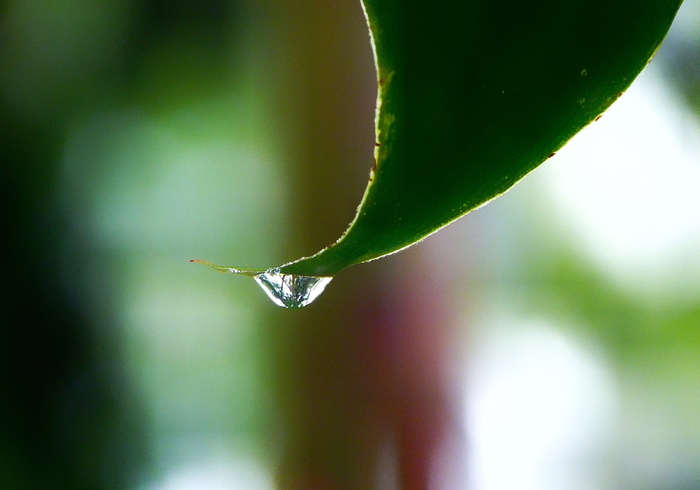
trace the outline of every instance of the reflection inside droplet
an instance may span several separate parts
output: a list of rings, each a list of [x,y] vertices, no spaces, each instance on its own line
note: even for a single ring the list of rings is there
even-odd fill
[[[280,269],[270,269],[253,277],[274,303],[280,306],[288,308],[300,308],[306,306],[315,300],[323,291],[328,283],[329,283],[333,277],[307,276],[280,273]]]

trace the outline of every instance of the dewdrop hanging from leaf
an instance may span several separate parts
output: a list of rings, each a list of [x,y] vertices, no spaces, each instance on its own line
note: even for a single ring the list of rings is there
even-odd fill
[[[375,157],[366,191],[352,224],[336,243],[314,255],[279,266],[267,268],[224,267],[197,260],[222,272],[246,275],[254,278],[278,306],[303,307],[314,300],[334,276],[347,267],[394,253],[413,244],[506,191],[555,152],[584,127],[596,119],[625,91],[654,55],[670,26],[682,0],[543,0],[519,3],[508,0],[446,0],[436,5],[414,0],[363,0],[377,66],[378,92]]]
[[[272,301],[279,306],[290,308],[300,308],[306,306],[312,302],[322,293],[326,286],[332,279],[331,277],[306,276],[282,273],[279,268],[267,269],[246,268],[242,269],[215,265],[203,260],[194,259],[189,261],[204,264],[220,272],[244,275],[251,277],[258,283]]]

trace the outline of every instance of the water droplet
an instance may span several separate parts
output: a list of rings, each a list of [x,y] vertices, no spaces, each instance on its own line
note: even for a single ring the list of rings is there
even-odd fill
[[[254,278],[274,303],[280,306],[288,308],[299,308],[307,306],[317,298],[333,278],[324,276],[307,276],[282,273],[279,267],[270,269],[254,268],[243,268],[217,265],[200,259],[192,259],[190,262],[203,264],[220,272],[243,275]]]
[[[271,269],[253,276],[256,281],[267,294],[274,303],[280,306],[288,308],[300,308],[306,306],[312,302],[322,293],[326,286],[332,279],[332,277],[310,276],[305,276],[281,273],[279,269]]]

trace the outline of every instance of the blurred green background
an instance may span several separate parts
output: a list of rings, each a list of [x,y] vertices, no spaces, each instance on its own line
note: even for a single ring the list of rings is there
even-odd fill
[[[417,488],[490,490],[559,489],[700,489],[700,34],[700,1],[687,0],[659,56],[609,112],[507,195],[403,253],[343,272],[312,307],[298,311],[279,310],[246,278],[220,275],[186,262],[194,257],[246,266],[269,266],[310,254],[338,238],[355,213],[372,163],[375,74],[364,18],[358,0],[104,0],[0,1],[0,133],[4,171],[1,186],[4,265],[0,311],[0,487],[11,489],[273,489]]]

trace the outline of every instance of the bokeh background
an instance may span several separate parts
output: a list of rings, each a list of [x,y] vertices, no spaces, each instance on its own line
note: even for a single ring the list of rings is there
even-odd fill
[[[372,162],[375,73],[363,15],[357,0],[103,0],[7,0],[0,2],[0,124],[3,273],[0,309],[0,487],[10,489],[125,489],[152,490],[422,488],[455,490],[700,489],[700,14],[700,1],[687,0],[657,58],[610,111],[509,193],[403,253],[344,271],[313,306],[296,312],[278,309],[249,279],[218,274],[187,262],[194,257],[245,266],[273,266],[317,251],[341,235],[360,200]]]

